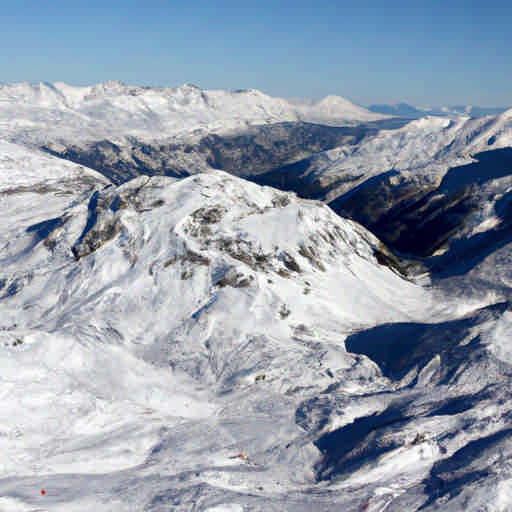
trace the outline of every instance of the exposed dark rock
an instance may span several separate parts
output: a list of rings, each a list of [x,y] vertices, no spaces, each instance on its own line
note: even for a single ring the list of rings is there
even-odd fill
[[[214,224],[220,222],[225,212],[225,208],[219,205],[219,206],[206,207],[198,209],[191,214],[192,218],[197,222],[204,224]]]
[[[20,345],[24,343],[22,339],[18,337],[17,337],[13,343],[12,344],[13,347]]]
[[[299,254],[310,262],[311,265],[322,271],[326,270],[324,265],[320,260],[314,247],[310,245],[308,246],[302,244],[299,248]]]
[[[121,184],[142,174],[149,175],[163,175],[175,177],[184,177],[190,175],[191,169],[200,164],[222,170],[238,176],[247,177],[268,172],[317,153],[345,144],[355,144],[367,135],[376,133],[382,124],[376,123],[354,126],[334,127],[302,122],[288,122],[269,125],[254,126],[237,135],[225,136],[214,134],[207,135],[197,142],[181,142],[175,141],[147,143],[130,136],[122,145],[106,140],[93,143],[86,146],[69,145],[62,150],[50,145],[43,148],[52,154],[95,169],[116,184]]]
[[[380,243],[378,247],[373,247],[373,253],[377,261],[380,265],[384,265],[399,273],[401,275],[406,278],[408,277],[407,271],[404,265],[401,260],[392,253],[384,244]]]
[[[195,252],[191,250],[187,249],[184,254],[174,256],[170,258],[164,262],[164,269],[178,262],[187,262],[200,265],[209,265],[210,259],[203,255]]]
[[[263,173],[317,152],[334,148],[342,144],[356,143],[372,129],[365,126],[347,127],[332,127],[307,123],[279,123],[270,125],[251,127],[245,133],[227,137],[211,134],[202,139],[198,148],[199,152],[206,156],[206,160],[210,166],[244,177]]]
[[[91,197],[88,204],[88,215],[86,224],[82,233],[76,243],[71,248],[73,254],[77,260],[95,251],[105,243],[114,238],[121,228],[115,217],[110,217],[102,218],[102,222],[98,224],[98,217],[104,206],[98,203],[103,203],[104,199],[100,195],[99,191],[95,191]]]
[[[290,198],[286,195],[282,194],[284,195],[276,195],[272,200],[272,204],[274,207],[278,207],[282,208],[287,206],[290,202]]]
[[[287,269],[293,272],[299,273],[301,272],[301,268],[300,267],[294,258],[290,254],[285,251],[283,251],[280,255],[280,259],[284,264]]]
[[[282,304],[282,305],[279,311],[280,318],[283,319],[287,318],[291,313],[291,311],[289,308],[286,304]]]
[[[114,183],[118,185],[142,175],[162,175],[174,177],[184,177],[189,175],[188,171],[174,167],[173,151],[177,151],[180,146],[173,144],[162,145],[158,143],[150,144],[142,143],[135,139],[129,139],[127,143],[128,147],[121,147],[107,140],[96,142],[84,147],[69,144],[64,150],[57,151],[50,146],[42,148],[50,153],[93,169],[101,173]]]
[[[194,273],[192,269],[185,269],[181,274],[181,279],[184,280],[188,280],[192,278]]]
[[[115,222],[105,223],[101,228],[91,229],[71,248],[74,257],[78,260],[85,256],[94,252],[106,243],[111,240],[119,233],[121,226]]]
[[[230,286],[234,288],[244,288],[250,286],[254,279],[253,275],[246,275],[242,273],[231,270],[229,271],[221,278],[214,284],[222,288],[223,287]]]

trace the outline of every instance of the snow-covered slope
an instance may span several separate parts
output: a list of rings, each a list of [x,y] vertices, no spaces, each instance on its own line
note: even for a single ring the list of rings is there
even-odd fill
[[[95,171],[58,158],[53,157],[40,150],[0,140],[0,192],[4,195],[18,193],[22,191],[34,193],[41,189],[60,191],[62,195],[88,190],[92,186],[110,183],[105,177]]]
[[[430,117],[413,121],[398,129],[380,131],[354,144],[346,144],[255,178],[258,183],[275,185],[294,190],[304,197],[312,197],[326,201],[337,212],[360,222],[376,234],[386,243],[404,253],[428,256],[440,249],[444,250],[454,236],[465,236],[479,229],[496,226],[505,213],[504,204],[508,199],[512,166],[512,109],[498,116],[475,119],[464,117],[451,119]]]
[[[327,184],[338,181],[346,183],[338,188],[329,191],[328,200],[374,176],[394,170],[411,179],[423,179],[438,183],[450,168],[471,162],[471,155],[484,151],[498,149],[512,146],[512,109],[498,116],[475,119],[464,117],[453,119],[429,117],[413,121],[398,130],[382,130],[376,135],[366,138],[359,144],[351,146],[343,146],[315,156],[310,165],[311,176]]]
[[[182,136],[190,137],[212,132],[225,133],[252,125],[294,121],[309,121],[327,124],[343,124],[381,119],[381,115],[370,112],[338,97],[330,97],[310,106],[297,106],[283,99],[271,97],[253,89],[233,92],[218,90],[202,90],[192,85],[184,85],[176,88],[132,87],[114,81],[88,87],[74,87],[61,83],[49,84],[45,83],[33,84],[23,83],[0,86],[0,137],[22,139],[37,143],[58,142],[77,143],[81,141],[115,140],[129,135],[151,140]]]
[[[61,215],[63,210],[82,198],[99,186],[109,185],[109,181],[102,175],[90,169],[51,156],[39,150],[5,142],[0,140],[0,208],[2,219],[0,242],[1,253],[0,259],[6,266],[11,261],[16,261],[16,256],[22,248],[19,244],[19,233],[33,225]],[[17,271],[14,264],[11,276],[17,275]],[[30,245],[22,245],[29,255]],[[31,239],[34,234],[29,233],[26,240]]]
[[[509,370],[509,355],[501,335],[509,330],[509,314],[496,295],[471,302],[446,300],[399,275],[400,266],[373,235],[354,222],[339,218],[325,205],[252,184],[219,171],[182,179],[140,177],[117,188],[87,170],[87,186],[64,186],[79,167],[5,143],[1,178],[0,267],[0,376],[2,400],[0,411],[0,508],[5,511],[42,509],[51,511],[270,510],[399,510],[402,503],[430,506],[439,496],[457,511],[458,493],[451,495],[435,484],[449,465],[468,472],[459,455],[479,442],[503,457],[492,466],[473,449],[472,461],[487,472],[487,478],[469,478],[478,494],[466,500],[468,510],[477,510],[484,498],[490,504],[506,503],[508,452],[501,449],[506,441]],[[390,352],[378,350],[379,341],[400,340],[400,364],[389,365]],[[355,466],[351,443],[363,451]],[[488,391],[499,383],[504,384],[499,393]],[[403,427],[394,430],[390,415]],[[480,335],[478,347],[468,341]],[[446,488],[458,490],[456,479]],[[423,494],[423,482],[433,489]]]
[[[415,224],[441,226],[457,237],[454,251],[424,261],[433,271],[433,281],[422,276],[423,287],[405,275],[406,269],[377,238],[355,222],[338,217],[328,206],[214,171],[182,179],[141,176],[117,187],[95,171],[43,153],[34,147],[50,140],[54,148],[104,138],[101,151],[117,166],[125,146],[115,144],[116,137],[159,138],[183,133],[237,130],[242,126],[305,119],[337,123],[341,115],[362,120],[365,114],[336,98],[298,108],[255,92],[202,91],[190,86],[171,90],[127,87],[114,82],[88,88],[21,84],[0,88],[2,136],[25,144],[0,141],[0,509],[4,511],[169,511],[392,511],[509,511],[512,501],[510,386],[512,379],[511,333],[512,181],[508,168],[512,112],[479,120],[426,118],[399,129],[367,136],[343,132],[354,142],[311,159],[303,177],[319,181],[325,199],[345,198],[377,215],[399,203],[409,222],[398,225],[398,233]],[[169,147],[138,143],[125,160],[158,159]],[[463,225],[442,224],[462,217]],[[264,129],[255,138],[270,136]]]

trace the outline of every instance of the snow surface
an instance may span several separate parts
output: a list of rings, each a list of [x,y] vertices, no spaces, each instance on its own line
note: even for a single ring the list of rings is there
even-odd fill
[[[39,188],[47,188],[58,187],[67,185],[75,189],[74,192],[85,184],[106,184],[110,183],[105,177],[95,171],[73,163],[55,158],[42,151],[17,144],[10,143],[4,140],[0,140],[0,192],[4,194],[10,190],[14,193],[23,189],[28,192],[34,192]]]
[[[94,172],[13,144],[2,143],[0,177],[0,302],[0,469],[0,510],[96,511],[173,510],[241,511],[258,510],[415,510],[427,500],[420,484],[434,468],[483,436],[494,436],[507,426],[508,388],[449,414],[424,414],[448,399],[486,389],[495,382],[508,383],[510,315],[486,316],[475,311],[502,298],[480,303],[450,298],[408,280],[377,261],[378,240],[358,224],[338,217],[326,206],[216,172],[200,174],[183,180],[141,177],[115,188]],[[457,319],[471,327],[457,351],[479,334],[490,346],[482,362],[459,367],[451,382],[440,379],[448,356],[433,353],[429,364],[411,369],[401,382],[387,378],[369,357],[345,351],[346,338],[385,325],[424,325],[442,336]],[[352,470],[347,477],[318,480],[318,466],[324,458],[314,441],[323,435],[386,410],[397,400],[410,417],[397,430],[384,431],[381,441],[393,439],[396,447]],[[489,510],[508,510],[510,482],[505,451],[502,465],[498,460],[493,476],[476,483],[472,494],[438,494],[446,510],[479,510],[484,502]],[[486,459],[472,458],[475,468],[486,468]]]

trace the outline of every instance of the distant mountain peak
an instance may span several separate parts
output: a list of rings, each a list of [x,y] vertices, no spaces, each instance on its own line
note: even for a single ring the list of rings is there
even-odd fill
[[[404,102],[394,104],[389,105],[383,104],[378,104],[369,106],[368,109],[373,112],[399,117],[412,118],[416,118],[420,117],[426,113]]]
[[[488,115],[497,115],[505,111],[505,108],[493,107],[481,107],[470,105],[460,105],[454,106],[450,105],[438,107],[416,107],[404,102],[392,104],[379,104],[371,105],[367,108],[373,112],[395,116],[414,119],[429,115],[447,117],[459,117],[463,116],[476,117],[484,117]]]

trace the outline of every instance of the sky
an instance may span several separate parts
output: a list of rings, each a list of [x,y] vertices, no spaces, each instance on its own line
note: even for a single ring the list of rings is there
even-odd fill
[[[255,88],[273,96],[318,99],[334,93],[362,105],[405,101],[417,106],[472,105],[512,107],[512,59],[508,56],[512,43],[512,1],[498,0],[493,2],[446,0],[327,1],[277,0],[242,1],[205,0],[182,2],[155,0],[87,0],[83,2],[53,0],[2,0],[0,20],[0,82],[65,82],[72,85],[89,85],[113,79],[133,85],[175,86],[190,82],[204,89],[233,89]]]

